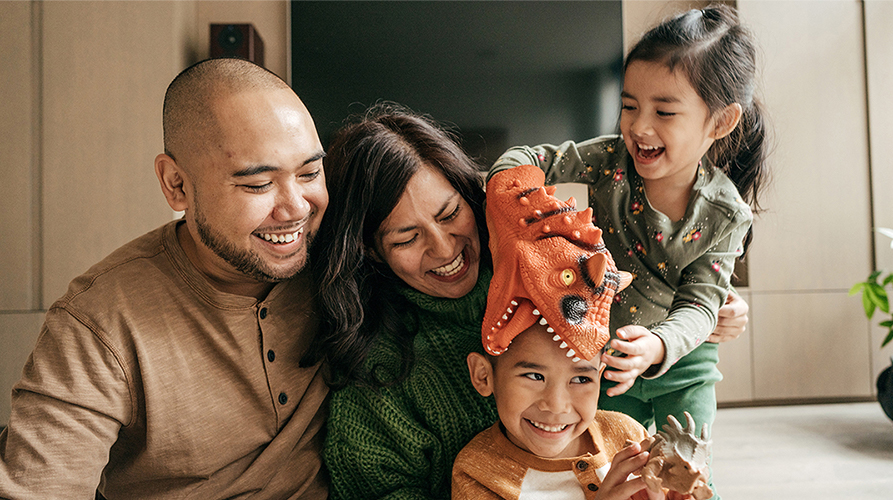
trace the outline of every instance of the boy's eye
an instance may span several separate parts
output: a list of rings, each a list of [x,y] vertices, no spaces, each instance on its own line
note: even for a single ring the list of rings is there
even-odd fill
[[[585,384],[590,383],[592,382],[592,378],[585,376],[576,376],[571,379],[571,383],[576,384]]]
[[[621,106],[621,110],[626,111],[634,110],[636,109],[635,106],[627,104],[624,104]]]
[[[535,373],[531,372],[533,373],[526,373],[521,376],[523,376],[532,380],[537,381],[543,381],[545,377],[541,374],[539,373]]]
[[[677,113],[672,112],[662,111],[657,111],[657,115],[659,116],[666,117],[673,116]]]

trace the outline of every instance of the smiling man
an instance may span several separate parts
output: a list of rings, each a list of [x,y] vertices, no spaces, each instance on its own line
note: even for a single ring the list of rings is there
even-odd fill
[[[305,271],[308,249],[328,202],[322,166],[323,151],[309,113],[294,92],[278,77],[251,63],[232,59],[208,60],[186,69],[169,85],[164,104],[164,152],[156,158],[155,169],[168,204],[185,215],[125,245],[72,282],[67,293],[51,307],[36,346],[14,391],[9,427],[0,435],[0,498],[93,499],[97,493],[109,499],[210,498],[298,499],[327,497],[319,457],[327,391],[318,366],[301,367],[299,362],[317,329],[313,288]]]

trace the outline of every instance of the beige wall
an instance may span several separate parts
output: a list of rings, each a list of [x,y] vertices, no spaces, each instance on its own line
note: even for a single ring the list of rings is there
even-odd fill
[[[0,59],[4,66],[0,76],[0,113],[0,174],[4,180],[0,185],[0,231],[5,236],[0,239],[0,260],[2,272],[0,276],[0,311],[21,311],[33,309],[36,305],[36,288],[32,279],[39,254],[35,251],[38,247],[34,227],[37,214],[36,172],[30,167],[35,161],[35,133],[39,118],[35,104],[39,97],[38,84],[38,67],[32,56],[36,50],[31,28],[32,6],[26,2],[2,2],[0,6],[0,29],[5,35],[0,43]]]
[[[643,33],[663,20],[688,9],[703,8],[714,3],[734,4],[733,1],[717,2],[694,0],[632,0],[623,2],[622,9],[623,23],[624,47],[625,53],[636,43]]]
[[[754,228],[756,240],[750,259],[753,321],[752,355],[754,399],[764,400],[871,396],[875,370],[870,363],[879,343],[872,340],[858,299],[846,295],[852,284],[863,279],[871,269],[869,163],[868,118],[862,4],[854,1],[804,2],[765,2],[749,0],[737,2],[742,16],[753,28],[763,47],[765,101],[773,118],[777,136],[773,185],[765,201],[770,210],[756,221]],[[888,27],[893,17],[887,17],[883,24]]]
[[[47,2],[0,1],[0,55],[5,67],[0,76],[0,109],[4,118],[0,123],[0,167],[4,181],[0,186],[0,254],[0,426],[7,422],[9,411],[9,393],[36,339],[46,308],[65,291],[69,281],[123,243],[171,219],[172,213],[163,198],[153,171],[154,156],[162,150],[161,109],[165,87],[180,70],[209,54],[209,23],[253,23],[264,40],[266,67],[283,77],[288,76],[288,1],[137,1]]]
[[[39,232],[36,227],[39,214],[38,174],[33,167],[36,162],[39,113],[36,104],[39,98],[38,82],[39,66],[33,58],[39,43],[32,27],[32,5],[27,2],[1,2],[0,7],[0,30],[6,34],[0,42],[0,59],[4,65],[0,78],[0,117],[0,174],[4,180],[0,185],[0,232],[4,235],[0,240],[0,426],[7,422],[9,411],[9,390],[21,374],[21,368],[35,339],[43,314],[35,311],[39,308],[39,290],[35,279],[39,258]]]
[[[893,228],[893,157],[886,152],[893,137],[893,44],[893,32],[890,28],[893,23],[893,2],[881,0],[870,0],[865,3],[865,31],[867,53],[869,136],[871,147],[872,183],[874,194],[872,198],[872,211],[875,227]],[[887,332],[876,326],[877,318],[872,324],[871,346],[873,354],[872,377],[891,364],[893,353],[893,343],[882,350],[878,348]],[[893,270],[893,250],[890,239],[875,234],[876,241],[874,249],[877,268]]]

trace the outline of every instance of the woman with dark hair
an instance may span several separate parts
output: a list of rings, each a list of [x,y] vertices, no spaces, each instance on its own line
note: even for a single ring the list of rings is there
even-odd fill
[[[470,383],[465,357],[471,352],[483,352],[480,332],[492,270],[483,207],[484,195],[480,170],[458,145],[454,137],[431,120],[392,104],[380,104],[335,133],[325,163],[329,204],[310,256],[320,291],[321,329],[305,361],[324,360],[329,383],[333,388],[324,457],[331,476],[332,498],[449,498],[451,467],[457,454],[477,433],[493,425],[498,416],[491,398],[481,398]],[[733,315],[721,321],[727,339],[734,338],[744,330],[746,303],[736,297]]]
[[[339,130],[330,145],[325,167],[330,201],[312,256],[320,290],[323,325],[311,355],[324,359],[331,385],[338,389],[332,396],[325,455],[332,482],[333,498],[379,498],[394,494],[402,498],[448,498],[451,467],[456,454],[474,435],[493,424],[497,416],[492,402],[479,396],[470,383],[465,360],[470,351],[482,352],[480,330],[491,273],[483,208],[484,195],[480,170],[459,147],[453,137],[430,120],[391,104],[376,106],[363,117]]]

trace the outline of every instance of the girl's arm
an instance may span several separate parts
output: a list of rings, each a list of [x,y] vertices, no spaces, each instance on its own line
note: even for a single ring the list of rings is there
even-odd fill
[[[544,171],[547,185],[572,182],[590,183],[588,174],[595,170],[599,170],[605,167],[604,163],[608,163],[625,149],[620,136],[604,136],[577,143],[568,140],[559,145],[544,144],[535,146],[517,146],[509,149],[497,160],[488,173],[488,179],[499,171],[522,165],[536,165]],[[581,149],[591,153],[584,158],[580,151]]]
[[[735,260],[740,254],[740,248],[753,219],[749,211],[741,211],[731,217],[727,225],[719,231],[710,248],[682,270],[681,284],[674,293],[672,304],[665,320],[650,327],[650,331],[663,341],[665,356],[663,362],[643,375],[646,378],[654,378],[663,374],[680,359],[709,339],[717,324],[718,311],[728,296],[729,284]]]

